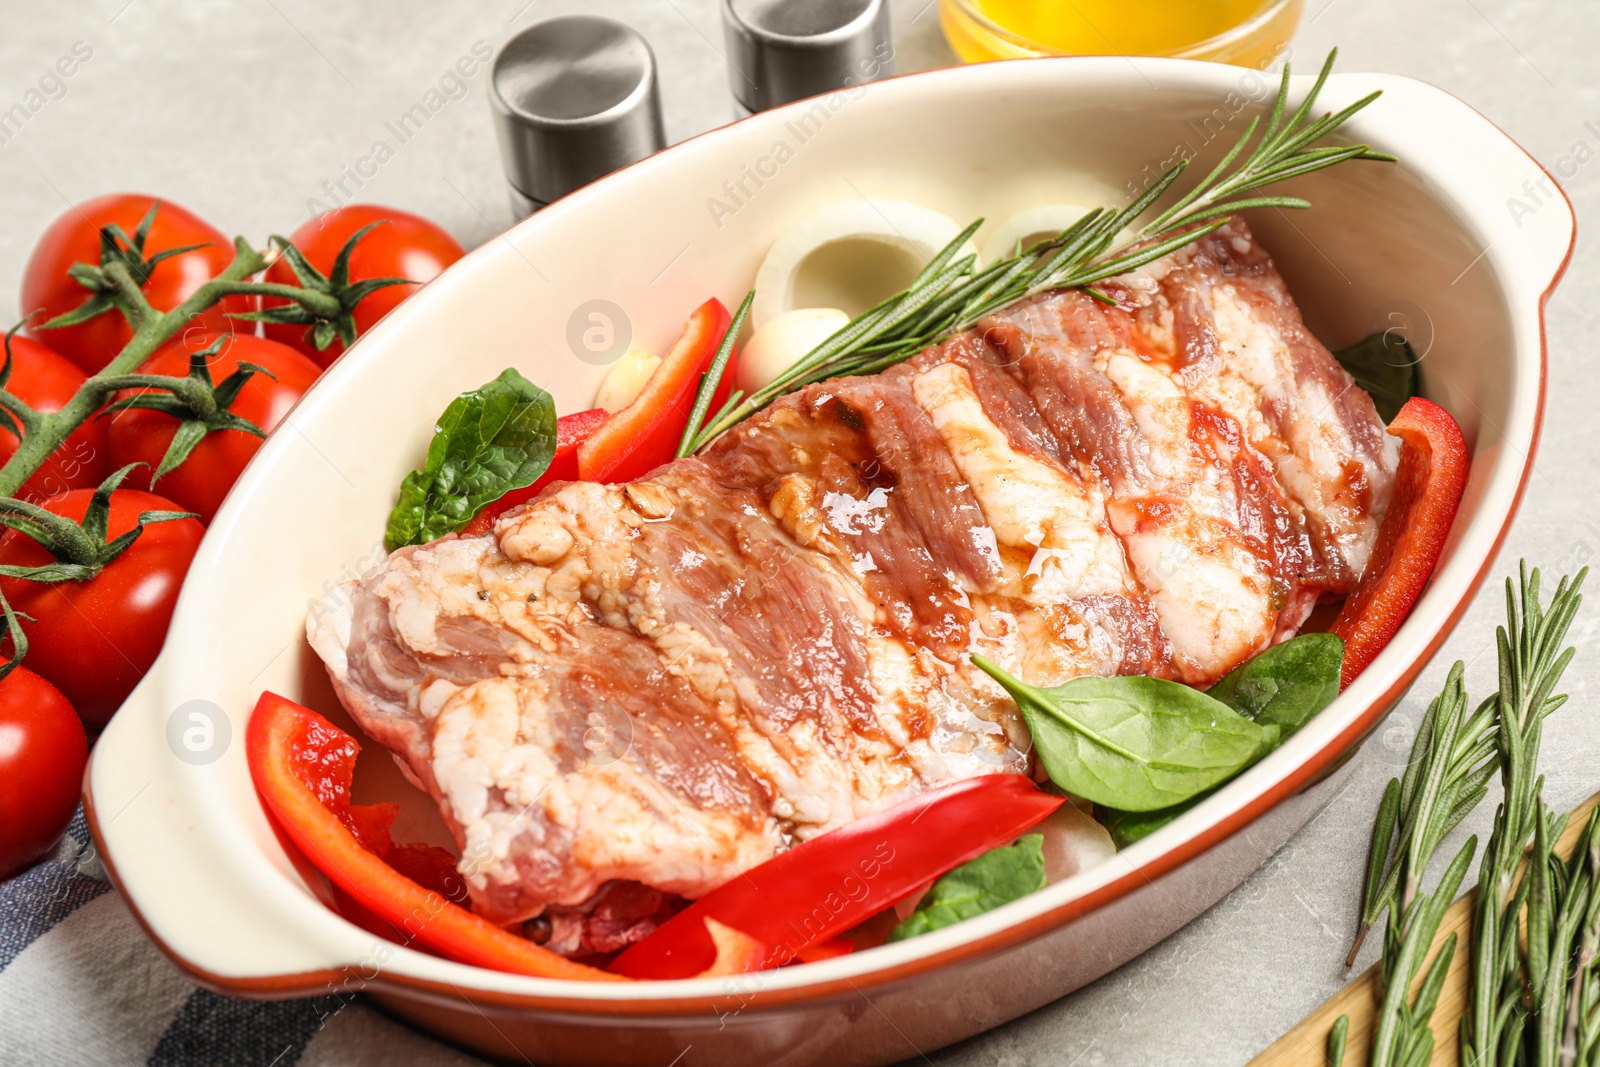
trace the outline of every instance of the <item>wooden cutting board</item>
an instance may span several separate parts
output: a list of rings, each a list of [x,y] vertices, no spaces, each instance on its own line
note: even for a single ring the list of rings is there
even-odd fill
[[[1250,1067],[1326,1067],[1326,1041],[1329,1030],[1340,1014],[1349,1016],[1349,1036],[1344,1067],[1365,1067],[1372,1028],[1381,1005],[1378,990],[1378,968],[1376,964],[1350,982],[1252,1061]],[[1436,1050],[1431,1062],[1432,1067],[1459,1067],[1457,1038],[1461,1018],[1467,1006],[1472,922],[1476,897],[1475,888],[1454,902],[1445,914],[1427,961],[1419,970],[1419,982],[1440,946],[1452,931],[1459,933],[1458,943],[1432,1021]],[[1592,810],[1600,803],[1600,794],[1595,794],[1573,811],[1556,848],[1563,856],[1570,855]],[[1381,937],[1382,929],[1373,929],[1372,939]],[[1450,857],[1442,855],[1435,861],[1440,864]],[[1470,870],[1477,870],[1477,859]]]

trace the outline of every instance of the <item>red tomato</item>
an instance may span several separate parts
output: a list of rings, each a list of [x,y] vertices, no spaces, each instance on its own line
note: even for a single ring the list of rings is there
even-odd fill
[[[58,687],[90,726],[104,726],[159,653],[182,581],[205,529],[193,518],[148,524],[134,544],[91,579],[45,584],[18,578],[0,578],[0,589],[16,611],[33,617],[22,624],[29,639],[28,666]],[[149,510],[184,510],[162,496],[121,488],[112,495],[107,537],[112,539],[135,527],[138,515]],[[37,566],[52,562],[51,553],[26,535],[8,530],[0,539],[0,565]],[[81,521],[92,495],[90,490],[74,490],[45,501],[41,506],[53,513]]]
[[[170,342],[143,364],[141,372],[178,377],[188,375],[190,353],[206,348],[220,336],[226,338],[220,351],[207,360],[213,383],[218,384],[245,362],[265,367],[277,380],[258,373],[252,376],[228,410],[270,433],[321,373],[315,363],[286,346],[254,336],[191,334]],[[241,471],[262,443],[262,439],[243,431],[224,429],[207,434],[178,468],[162,476],[155,486],[160,493],[209,523]],[[111,470],[133,462],[147,465],[131,473],[125,485],[130,488],[149,489],[149,478],[160,462],[181,422],[174,416],[153,410],[125,409],[109,417],[108,439]]]
[[[429,281],[466,254],[462,247],[448,233],[430,221],[404,211],[373,205],[353,204],[331,210],[313,218],[290,235],[290,240],[322,275],[329,276],[338,252],[357,231],[371,223],[387,220],[360,240],[350,259],[350,281],[402,276],[418,283]],[[418,289],[417,285],[395,285],[375,291],[355,306],[354,315],[358,336],[365,333],[385,315]],[[266,337],[293,346],[326,368],[344,348],[337,338],[321,352],[305,339],[307,326],[269,323],[263,325]],[[289,264],[280,258],[267,272],[265,281],[284,284],[299,284]],[[280,300],[262,299],[263,308],[284,303]]]
[[[37,331],[37,323],[77,308],[92,294],[66,273],[74,263],[100,264],[100,228],[115,222],[131,237],[155,198],[136,194],[116,194],[93,199],[66,211],[47,228],[29,259],[22,284],[21,303],[24,314],[42,309],[43,313],[28,330],[92,375],[112,360],[131,339],[131,331],[121,313],[113,310],[79,325],[48,331]],[[143,292],[157,310],[170,310],[227,267],[234,257],[233,244],[226,235],[177,204],[162,201],[144,247],[146,257],[167,249],[196,244],[207,245],[163,261],[154,268]],[[246,311],[251,307],[249,297],[231,297],[201,316],[198,323],[210,329],[227,329],[225,310]]]
[[[79,427],[69,437],[24,484],[18,496],[34,502],[74,488],[94,488],[108,475],[105,426],[102,420],[91,419]],[[42,414],[59,410],[73,397],[86,378],[77,366],[43,344],[18,336],[11,340],[12,375],[7,389]],[[16,435],[0,426],[0,465],[15,453],[20,442]]]
[[[30,670],[20,666],[0,681],[0,882],[13,875],[52,850],[76,810],[88,750],[84,730],[75,711],[58,689]]]

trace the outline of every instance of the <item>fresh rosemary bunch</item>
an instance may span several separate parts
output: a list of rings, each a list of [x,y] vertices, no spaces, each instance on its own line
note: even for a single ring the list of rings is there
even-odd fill
[[[1577,1062],[1564,1054],[1557,1060],[1552,1034],[1567,1027],[1565,975],[1571,953],[1571,930],[1556,939],[1560,946],[1552,953],[1552,932],[1566,929],[1559,917],[1571,875],[1562,868],[1552,884],[1550,844],[1561,832],[1565,819],[1549,817],[1542,800],[1543,777],[1536,772],[1544,720],[1567,699],[1552,692],[1575,651],[1560,648],[1581,600],[1579,590],[1588,570],[1560,581],[1547,608],[1540,600],[1540,573],[1523,565],[1517,589],[1507,579],[1507,625],[1497,633],[1500,688],[1495,700],[1496,750],[1503,795],[1481,866],[1473,930],[1472,999],[1461,1029],[1461,1063],[1473,1067],[1535,1063],[1541,1066]],[[1528,877],[1518,879],[1518,870],[1531,839],[1535,846]],[[1525,924],[1527,935],[1526,960],[1518,937]]]
[[[1404,778],[1391,780],[1380,805],[1363,896],[1362,930],[1387,911],[1381,978],[1384,995],[1369,1062],[1376,1067],[1412,1067],[1430,1062],[1433,1049],[1431,1017],[1458,940],[1452,932],[1418,984],[1425,957],[1476,849],[1475,837],[1459,851],[1432,894],[1419,892],[1422,879],[1439,842],[1483,799],[1495,768],[1500,770],[1504,794],[1482,862],[1473,932],[1472,1001],[1460,1027],[1460,1062],[1468,1066],[1600,1067],[1600,817],[1592,816],[1571,861],[1553,852],[1566,817],[1552,817],[1543,804],[1537,761],[1543,720],[1567,699],[1552,693],[1575,650],[1561,647],[1582,598],[1578,593],[1587,571],[1560,581],[1548,606],[1540,600],[1540,573],[1522,564],[1517,583],[1506,582],[1506,624],[1498,629],[1499,690],[1470,713],[1459,661],[1425,715]],[[1329,1036],[1329,1063],[1339,1067],[1349,1027],[1343,1016]],[[1530,840],[1533,846],[1526,878],[1517,875]]]
[[[1228,215],[1251,208],[1309,208],[1311,203],[1298,197],[1250,195],[1266,186],[1353,159],[1393,161],[1394,157],[1363,144],[1315,147],[1315,143],[1382,95],[1375,91],[1338,112],[1311,119],[1312,110],[1337,56],[1331,51],[1310,93],[1292,114],[1287,114],[1290,68],[1286,62],[1277,97],[1260,140],[1251,146],[1262,120],[1257,115],[1225,157],[1185,195],[1120,243],[1116,236],[1151,209],[1185,171],[1188,160],[1180,160],[1122,210],[1093,209],[1059,235],[980,269],[972,255],[957,254],[984,222],[977,219],[942,249],[904,291],[883,301],[843,327],[768,384],[747,395],[737,391],[707,420],[692,418],[679,455],[692,454],[781,395],[830,377],[874,373],[910,358],[931,345],[1024,298],[1050,290],[1080,287],[1097,299],[1110,302],[1093,284],[1135,269],[1194,242],[1225,224]],[[704,413],[719,378],[708,374],[702,383],[694,410]]]

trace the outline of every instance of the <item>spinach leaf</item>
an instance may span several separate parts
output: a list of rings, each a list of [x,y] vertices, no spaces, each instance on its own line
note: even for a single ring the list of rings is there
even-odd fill
[[[1048,775],[1062,790],[1104,806],[1129,811],[1150,811],[1176,805],[1228,779],[1276,743],[1279,727],[1252,722],[1218,700],[1180,683],[1145,677],[1078,678],[1049,690],[1028,686],[981,656],[972,656],[973,662],[993,677],[1015,699]]]
[[[1372,398],[1378,413],[1385,423],[1392,421],[1406,401],[1416,394],[1417,382],[1416,365],[1419,361],[1410,345],[1397,330],[1386,330],[1372,335],[1355,344],[1332,353],[1340,364]]]
[[[1273,748],[1325,707],[1338,695],[1344,645],[1334,634],[1316,633],[1301,635],[1265,651],[1237,667],[1207,693],[1254,722],[1278,727],[1281,731]],[[1210,789],[1183,803],[1153,811],[1128,811],[1100,808],[1096,814],[1120,850],[1170,823],[1210,795]]]
[[[556,446],[556,415],[551,396],[509,367],[488,384],[458,396],[439,417],[423,468],[407,475],[401,484],[398,501],[390,516],[384,542],[389,552],[406,545],[424,543],[463,528],[481,508],[511,490],[529,486],[549,467]]]
[[[1339,637],[1330,633],[1307,633],[1270,648],[1246,661],[1208,690],[1208,694],[1256,723],[1278,725],[1284,738],[1295,731],[1338,696],[1344,645]]]
[[[1096,817],[1108,831],[1116,848],[1121,850],[1162,828],[1190,810],[1212,794],[1213,790],[1209,790],[1187,801],[1171,807],[1145,812],[1133,812],[1100,808],[1096,809]]]
[[[1044,888],[1047,883],[1042,850],[1043,835],[1030,833],[1010,845],[994,849],[952,870],[937,880],[912,915],[895,927],[888,937],[889,941],[902,940],[949,926],[994,909]]]

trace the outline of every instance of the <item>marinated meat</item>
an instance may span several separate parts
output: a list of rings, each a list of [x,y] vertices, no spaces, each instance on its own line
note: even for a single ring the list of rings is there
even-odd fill
[[[553,937],[565,951],[621,946],[662,907],[650,890],[694,898],[787,847],[950,779],[1029,768],[1028,739],[1007,697],[967,660],[978,651],[1035,685],[1086,675],[1144,674],[1206,686],[1258,651],[1294,633],[1319,598],[1348,594],[1362,574],[1388,501],[1398,454],[1367,397],[1305,329],[1280,275],[1239,219],[1201,242],[1104,285],[1112,306],[1073,290],[1034,297],[880,375],[824,381],[781,399],[692,458],[671,462],[631,485],[561,484],[499,519],[492,533],[403,549],[350,588],[343,609],[311,620],[310,636],[352,714],[438,802],[459,843],[475,910],[501,924],[546,915],[552,931],[581,929],[573,915],[602,915],[601,933]],[[600,906],[616,885],[628,885],[629,910]]]

